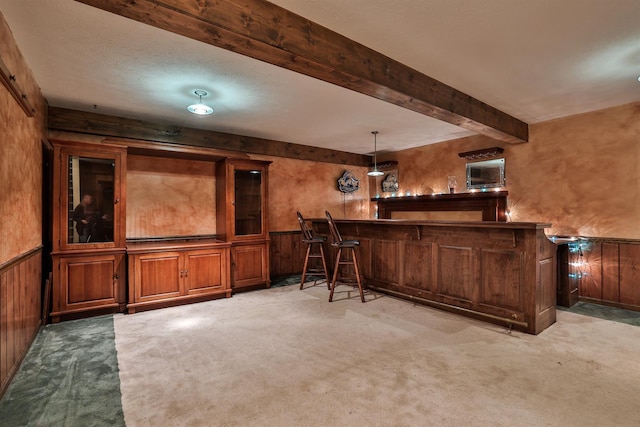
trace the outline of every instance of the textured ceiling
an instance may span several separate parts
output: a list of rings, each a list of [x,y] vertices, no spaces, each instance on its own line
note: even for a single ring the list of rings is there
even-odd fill
[[[393,151],[461,137],[471,132],[361,94],[123,18],[71,0],[0,0],[0,8],[50,105],[303,144],[365,154],[373,150],[372,130],[379,130],[378,147],[380,151]],[[420,71],[528,123],[532,123],[640,100],[640,0],[275,0],[277,4]],[[194,89],[203,89],[211,93],[204,100],[216,109],[214,116],[194,117],[184,108],[195,100]]]

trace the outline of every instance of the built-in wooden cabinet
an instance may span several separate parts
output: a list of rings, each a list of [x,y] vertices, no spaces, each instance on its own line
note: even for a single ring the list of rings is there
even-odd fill
[[[230,254],[229,250],[230,244],[214,239],[184,241],[176,240],[160,242],[144,242],[130,243],[128,247],[129,289],[128,312],[133,313],[138,310],[219,297],[231,297],[229,274]]]
[[[217,162],[216,169],[217,202],[216,200],[217,234],[231,244],[231,274],[233,291],[237,291],[261,287],[270,287],[269,272],[268,195],[268,167],[271,162],[245,159],[228,159]]]
[[[130,146],[125,142],[96,143],[54,140],[53,249],[51,254],[54,268],[52,318],[55,322],[66,317],[80,317],[101,312],[127,311],[133,313],[140,310],[222,297],[229,297],[235,291],[269,286],[269,245],[267,181],[269,162],[238,158],[222,158],[218,155],[185,152],[188,157],[215,161],[216,203],[210,208],[216,212],[216,236],[155,237],[126,240],[126,177],[127,153],[130,148],[133,154],[166,155],[161,148]]]
[[[97,310],[114,311],[123,311],[126,302],[125,239],[125,213],[126,149],[106,144],[97,145],[63,141],[53,141],[54,147],[53,208],[53,285],[52,318],[54,322],[67,315],[80,315],[84,312]]]

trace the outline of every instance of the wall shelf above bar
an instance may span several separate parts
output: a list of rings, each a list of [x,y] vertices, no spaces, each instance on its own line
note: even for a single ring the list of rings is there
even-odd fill
[[[493,147],[489,148],[460,153],[458,153],[459,157],[469,160],[479,160],[497,156],[501,154],[504,150],[503,148],[499,147]]]
[[[486,192],[444,194],[437,194],[416,196],[378,198],[373,198],[370,200],[378,204],[378,219],[392,219],[392,212],[453,211],[478,211],[482,212],[482,221],[496,221],[507,222],[506,212],[508,191],[488,191]]]

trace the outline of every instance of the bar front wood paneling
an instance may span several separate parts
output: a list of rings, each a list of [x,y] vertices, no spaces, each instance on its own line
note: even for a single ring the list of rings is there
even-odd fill
[[[543,232],[551,224],[487,222],[442,222],[387,220],[335,220],[344,239],[361,240],[361,246],[357,249],[363,276],[368,288],[465,315],[535,334],[539,333],[556,321],[556,247]],[[314,232],[328,236],[328,226],[325,220],[312,220]]]

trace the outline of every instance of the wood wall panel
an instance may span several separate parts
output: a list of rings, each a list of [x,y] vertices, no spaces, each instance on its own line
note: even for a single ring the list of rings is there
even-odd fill
[[[588,238],[580,238],[579,244],[582,249],[582,257],[576,248],[570,253],[567,267],[569,280],[576,280],[578,288],[578,298],[583,301],[602,304],[636,311],[640,311],[640,240],[630,239]],[[559,269],[564,268],[559,264]]]
[[[619,276],[620,280],[619,289],[620,294],[619,296],[621,304],[640,306],[640,245],[636,244],[627,244],[619,246],[619,267],[620,265]]]
[[[620,297],[620,291],[619,286],[620,282],[619,267],[619,245],[615,243],[602,242],[602,290],[603,288],[602,299],[605,301],[618,302]]]
[[[288,232],[278,232],[270,234],[270,271],[271,277],[279,277],[298,274],[301,274],[303,266],[306,248],[306,244],[302,243],[302,236],[301,231],[292,231]]]
[[[42,260],[41,249],[37,249],[18,259],[0,266],[0,397],[4,394],[9,383],[19,366],[41,324],[41,264]]]
[[[579,278],[579,295],[583,297],[591,298],[599,300],[603,300],[602,273],[602,246],[600,242],[596,242],[583,251],[583,261],[580,267],[582,272]]]

